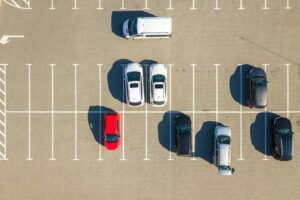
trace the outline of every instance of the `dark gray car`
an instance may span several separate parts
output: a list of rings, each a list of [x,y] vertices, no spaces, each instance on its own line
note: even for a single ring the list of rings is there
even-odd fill
[[[249,100],[248,98],[250,108],[256,107],[257,108],[264,108],[267,104],[267,85],[268,81],[267,80],[267,76],[265,72],[262,68],[252,68],[249,72],[247,77],[249,81]]]

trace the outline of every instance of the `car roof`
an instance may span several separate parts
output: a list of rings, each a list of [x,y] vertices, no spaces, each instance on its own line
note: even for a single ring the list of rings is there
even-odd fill
[[[116,134],[118,130],[117,129],[118,118],[117,114],[108,114],[110,115],[106,115],[105,118],[105,133],[110,134]]]
[[[230,145],[226,144],[220,144],[219,147],[219,165],[223,165],[228,166],[230,165]]]
[[[137,32],[138,34],[149,33],[154,33],[152,34],[158,33],[171,34],[172,30],[172,19],[169,17],[138,17],[137,24]]]
[[[190,154],[191,152],[191,134],[179,134],[178,149],[179,154],[186,155]]]

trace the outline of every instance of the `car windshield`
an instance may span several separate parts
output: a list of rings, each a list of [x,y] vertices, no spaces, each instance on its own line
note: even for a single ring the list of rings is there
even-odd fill
[[[130,84],[130,88],[138,88],[138,83],[132,83],[134,84]]]
[[[118,138],[118,135],[116,134],[107,134],[106,137],[106,142],[113,143],[113,142],[117,142]]]
[[[231,170],[231,168],[232,167],[228,166],[221,165],[220,167],[219,165],[219,170]]]
[[[184,125],[180,125],[176,127],[177,132],[184,133],[189,133],[191,130],[191,126],[190,128],[189,124],[182,124]]]
[[[140,81],[140,73],[138,72],[130,72],[127,74],[128,80],[128,82],[135,81]]]
[[[161,75],[154,75],[152,79],[154,83],[157,82],[165,82],[165,76]]]
[[[291,134],[291,130],[288,128],[281,128],[283,129],[279,129],[278,132],[281,136]]]
[[[136,18],[132,18],[129,20],[128,29],[129,35],[136,35],[137,33],[137,18],[135,17]]]
[[[265,78],[266,77],[255,77],[253,78],[253,82],[255,85],[264,86],[265,86],[267,82]]]
[[[218,136],[218,143],[221,144],[230,144],[230,137],[228,136]]]

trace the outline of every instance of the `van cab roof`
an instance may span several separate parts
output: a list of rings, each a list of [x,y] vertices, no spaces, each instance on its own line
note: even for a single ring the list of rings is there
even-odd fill
[[[171,34],[172,30],[172,19],[169,17],[138,17],[137,20],[137,34],[141,34],[145,33],[152,34]]]

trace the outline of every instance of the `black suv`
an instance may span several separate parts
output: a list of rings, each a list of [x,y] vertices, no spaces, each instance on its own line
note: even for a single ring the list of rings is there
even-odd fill
[[[282,117],[275,117],[271,124],[272,137],[272,141],[271,152],[276,159],[284,161],[292,160],[293,154],[293,137],[292,126],[290,120],[286,118]]]
[[[177,155],[182,156],[191,156],[192,154],[192,137],[191,130],[192,132],[191,125],[191,120],[189,116],[182,113],[180,113],[175,116],[175,143]]]

